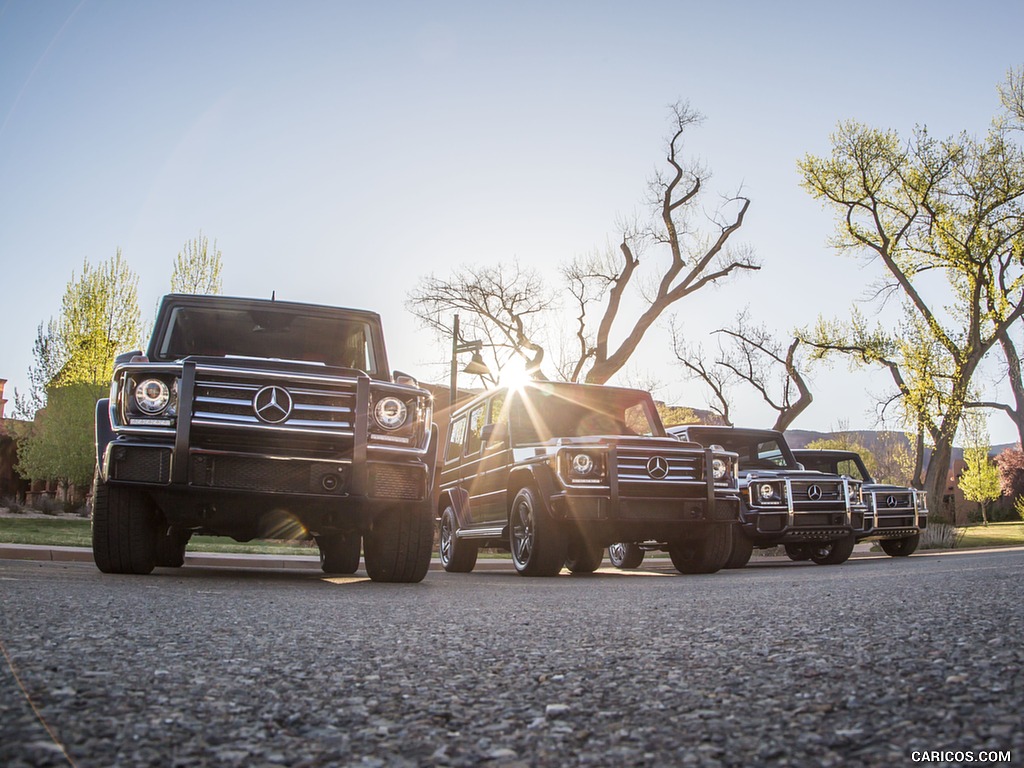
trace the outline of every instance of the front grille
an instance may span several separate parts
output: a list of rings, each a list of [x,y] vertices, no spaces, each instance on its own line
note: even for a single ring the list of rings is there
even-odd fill
[[[293,404],[291,414],[275,426],[340,433],[351,433],[354,429],[356,396],[354,381],[308,381],[296,382],[240,373],[218,373],[199,369],[197,373],[193,401],[193,425],[253,426],[260,427],[267,425],[256,415],[254,400],[258,392],[267,385],[274,384],[286,390]]]
[[[802,481],[793,480],[791,484],[792,496],[794,504],[801,505],[815,504],[825,502],[837,502],[845,505],[844,485],[840,482]],[[821,495],[817,498],[812,498],[811,493],[812,488],[817,488]]]
[[[913,509],[914,505],[913,493],[907,492],[899,493],[875,492],[871,494],[874,508],[881,514],[888,510],[898,510]]]
[[[703,478],[704,457],[702,453],[661,451],[653,452],[649,450],[639,451],[620,449],[617,455],[617,468],[619,484],[644,483],[642,484],[662,483],[701,482]],[[651,461],[656,458],[664,459],[668,472],[664,477],[652,477],[648,468]]]
[[[425,494],[425,474],[421,466],[398,466],[383,464],[372,464],[369,469],[369,495],[378,498],[390,498],[406,500],[421,500]]]

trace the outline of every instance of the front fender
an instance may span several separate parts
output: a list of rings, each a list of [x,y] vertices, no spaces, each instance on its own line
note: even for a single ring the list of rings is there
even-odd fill
[[[510,475],[507,502],[510,507],[517,491],[528,484],[537,488],[540,497],[539,501],[544,504],[546,510],[550,515],[554,510],[553,499],[562,494],[562,488],[556,479],[553,471],[547,463],[537,463],[518,468]]]
[[[453,488],[441,492],[438,502],[436,520],[440,521],[441,514],[449,505],[453,510],[460,529],[468,527],[471,521],[468,506],[468,495],[465,490],[458,488]]]
[[[94,438],[97,470],[102,480],[106,481],[106,475],[104,463],[104,457],[107,446],[115,439],[115,433],[110,418],[110,398],[103,398],[97,401],[95,408],[95,423]]]

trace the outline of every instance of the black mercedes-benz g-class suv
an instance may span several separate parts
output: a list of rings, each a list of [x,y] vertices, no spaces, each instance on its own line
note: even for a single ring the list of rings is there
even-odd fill
[[[799,466],[781,431],[702,425],[671,426],[668,431],[681,439],[724,448],[738,454],[741,507],[739,524],[733,536],[732,552],[725,568],[740,568],[749,561],[754,547],[768,548],[783,544],[786,552],[793,560],[809,559],[819,564],[838,564],[848,560],[855,544],[854,530],[860,527],[866,509],[861,497],[861,483],[849,477],[804,470]]]
[[[667,437],[650,394],[638,390],[568,383],[534,382],[519,388],[502,387],[479,395],[453,412],[441,465],[438,513],[441,564],[450,572],[472,571],[480,546],[510,550],[515,571],[526,576],[552,576],[565,567],[575,573],[591,573],[599,567],[605,547],[614,542],[655,539],[666,542],[675,567],[682,572],[711,572],[719,569],[727,558],[738,510],[735,455]]]
[[[925,491],[902,486],[876,483],[867,469],[860,455],[855,451],[835,449],[793,449],[794,456],[806,469],[849,476],[863,482],[863,496],[867,506],[862,525],[854,530],[856,540],[877,540],[882,550],[892,557],[910,556],[917,549],[922,531],[927,527],[928,514]]]
[[[163,298],[147,350],[122,354],[116,359],[110,397],[98,403],[96,416],[97,472],[94,488],[92,535],[94,559],[101,572],[146,574],[156,566],[182,566],[188,540],[193,533],[224,535],[239,540],[307,536],[316,538],[325,572],[352,573],[358,569],[361,542],[368,576],[377,581],[420,582],[429,567],[433,535],[431,494],[436,443],[431,394],[409,377],[389,371],[380,317],[374,312],[280,301],[176,294]]]

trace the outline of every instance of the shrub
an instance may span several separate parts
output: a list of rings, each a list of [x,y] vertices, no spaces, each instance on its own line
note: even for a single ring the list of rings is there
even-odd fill
[[[6,508],[12,513],[20,513],[24,511],[24,506],[20,503],[16,497],[5,497],[0,500],[0,508]]]
[[[964,531],[954,526],[942,523],[935,523],[929,522],[928,526],[921,534],[919,549],[952,549],[957,547],[964,535]]]

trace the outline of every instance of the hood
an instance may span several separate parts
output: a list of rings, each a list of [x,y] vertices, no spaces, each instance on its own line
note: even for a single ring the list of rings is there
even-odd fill
[[[223,356],[189,356],[177,361],[179,363],[194,362],[198,365],[207,365],[272,372],[315,374],[351,378],[369,375],[360,370],[326,365],[321,363],[297,360],[288,360],[276,358],[264,358],[227,355]]]
[[[551,446],[564,445],[570,446],[577,445],[592,445],[596,443],[604,445],[613,445],[623,447],[632,447],[649,450],[696,450],[703,451],[704,447],[696,443],[681,441],[672,437],[657,437],[613,435],[590,435],[586,436],[554,438],[544,443]]]
[[[837,481],[842,481],[842,476],[806,470],[789,470],[781,468],[776,470],[768,469],[757,469],[745,470],[741,468],[739,472],[739,480],[741,485],[759,480],[774,479]]]

